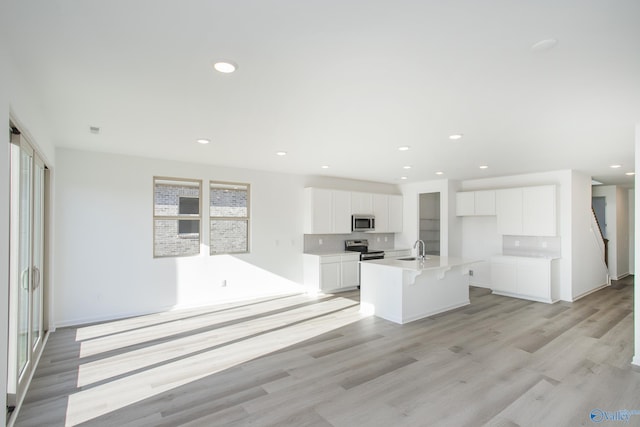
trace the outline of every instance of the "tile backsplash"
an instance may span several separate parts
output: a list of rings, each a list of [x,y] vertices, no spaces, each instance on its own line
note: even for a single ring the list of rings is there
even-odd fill
[[[561,237],[520,236],[513,236],[505,235],[503,238],[503,255],[514,256],[545,257],[550,257],[557,258],[561,257]]]
[[[393,249],[395,244],[394,239],[394,233],[363,233],[337,234],[304,234],[304,252],[310,253],[319,252],[337,252],[344,251],[344,240],[368,239],[370,249]]]

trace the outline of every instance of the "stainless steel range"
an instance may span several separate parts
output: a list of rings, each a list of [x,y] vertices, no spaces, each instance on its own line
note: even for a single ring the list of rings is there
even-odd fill
[[[360,260],[363,261],[377,259],[384,259],[384,251],[380,250],[369,250],[368,245],[369,247],[368,240],[364,239],[360,240],[345,240],[345,250],[348,251],[360,252]]]

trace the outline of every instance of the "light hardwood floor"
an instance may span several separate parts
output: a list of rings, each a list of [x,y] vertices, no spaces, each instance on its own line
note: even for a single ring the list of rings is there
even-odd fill
[[[16,426],[247,426],[565,426],[596,425],[589,419],[592,411],[640,410],[640,370],[630,365],[633,348],[633,278],[629,278],[573,303],[546,304],[492,295],[485,289],[471,288],[471,306],[403,325],[358,315],[358,293],[338,294],[321,298],[295,295],[206,308],[166,313],[55,331],[49,340],[17,420]],[[640,411],[627,425],[640,425]],[[610,420],[601,425],[625,425]]]

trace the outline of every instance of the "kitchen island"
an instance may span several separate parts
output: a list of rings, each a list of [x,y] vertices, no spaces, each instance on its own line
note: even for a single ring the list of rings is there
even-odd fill
[[[362,313],[372,314],[390,321],[402,324],[469,304],[469,267],[476,262],[453,257],[430,256],[423,261],[418,259],[389,259],[373,260],[360,263],[361,285],[360,300]]]

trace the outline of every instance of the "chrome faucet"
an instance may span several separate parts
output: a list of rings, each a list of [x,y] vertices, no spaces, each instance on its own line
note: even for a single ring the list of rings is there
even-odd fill
[[[418,250],[420,249],[417,250],[416,255],[420,260],[424,261],[426,257],[426,249],[424,241],[419,239],[419,240],[416,241],[414,245],[414,249],[421,245],[422,250],[418,256]]]

